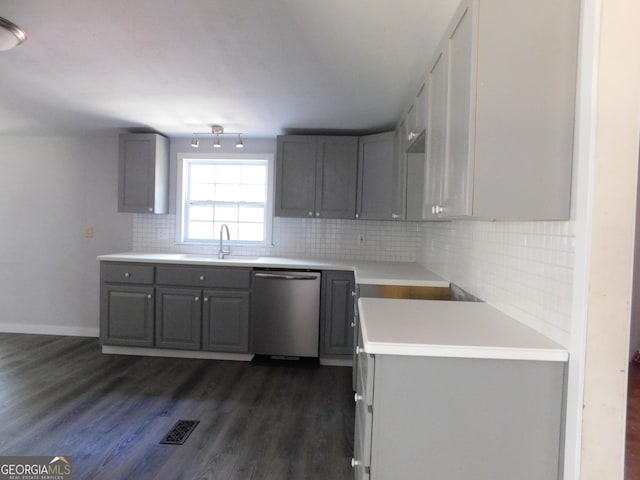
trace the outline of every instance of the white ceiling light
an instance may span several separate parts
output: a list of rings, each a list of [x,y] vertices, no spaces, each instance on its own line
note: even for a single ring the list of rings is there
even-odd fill
[[[193,132],[194,137],[191,143],[192,147],[197,148],[199,145],[198,136],[205,135],[213,135],[214,137],[213,147],[217,148],[221,148],[220,136],[225,135],[237,135],[236,148],[243,148],[243,142],[241,138],[242,133],[238,132],[225,132],[223,127],[219,125],[213,125],[211,128],[211,132]]]
[[[24,31],[12,22],[4,18],[0,17],[0,51],[10,50],[26,40],[27,37]]]

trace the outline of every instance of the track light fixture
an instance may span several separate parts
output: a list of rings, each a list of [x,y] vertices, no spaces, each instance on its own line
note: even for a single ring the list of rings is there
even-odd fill
[[[0,17],[0,51],[5,51],[13,48],[25,41],[27,37],[25,32],[19,27],[12,22],[4,18]]]
[[[219,125],[213,125],[211,128],[211,132],[194,132],[192,141],[191,146],[195,148],[199,147],[199,136],[212,135],[214,136],[213,147],[216,148],[221,148],[220,136],[227,135],[237,135],[236,145],[235,143],[236,148],[243,148],[243,142],[241,137],[242,133],[238,132],[225,132],[223,127]]]

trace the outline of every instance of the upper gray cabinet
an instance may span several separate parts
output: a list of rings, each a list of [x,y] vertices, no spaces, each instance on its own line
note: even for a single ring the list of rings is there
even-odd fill
[[[424,207],[424,219],[476,217],[490,219],[540,220],[562,220],[569,219],[572,164],[579,11],[579,0],[541,0],[536,2],[505,0],[463,0],[427,70],[427,126]]]
[[[322,136],[286,135],[277,137],[276,190],[276,216],[299,217],[354,218],[356,205],[356,181],[358,154],[358,138],[349,136]]]
[[[169,140],[161,135],[149,133],[143,134],[121,134],[119,141],[119,172],[118,211],[123,212],[164,214],[168,212],[168,182],[169,160]]]
[[[402,201],[398,199],[403,197],[402,185],[397,179],[403,175],[401,160],[397,155],[396,144],[396,132],[392,132],[359,137],[358,162],[358,178],[356,218],[374,220],[395,220],[403,218]]]

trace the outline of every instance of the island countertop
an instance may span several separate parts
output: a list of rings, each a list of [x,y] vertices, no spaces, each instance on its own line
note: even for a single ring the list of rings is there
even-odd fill
[[[230,256],[224,259],[219,259],[214,255],[209,256],[205,255],[170,253],[147,253],[126,252],[97,256],[99,261],[181,264],[264,268],[310,269],[325,270],[339,270],[354,271],[356,284],[417,286],[430,287],[449,287],[450,283],[419,264],[412,262],[406,262],[343,260],[308,258]]]
[[[485,303],[444,301],[360,298],[358,302],[364,351],[371,354],[379,354],[512,360],[568,361],[568,350],[548,338]]]

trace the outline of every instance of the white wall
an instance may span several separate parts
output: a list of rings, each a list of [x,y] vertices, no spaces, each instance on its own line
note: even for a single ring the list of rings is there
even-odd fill
[[[97,336],[99,321],[99,268],[96,255],[130,249],[132,233],[132,215],[117,213],[118,135],[113,133],[104,135],[73,137],[0,137],[0,223],[2,230],[0,237],[0,331]],[[87,225],[94,228],[94,238],[84,238]]]

